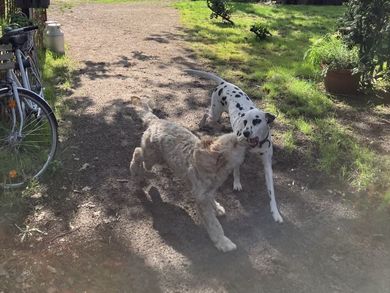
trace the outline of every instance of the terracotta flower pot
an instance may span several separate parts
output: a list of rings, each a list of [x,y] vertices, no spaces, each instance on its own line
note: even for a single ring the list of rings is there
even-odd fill
[[[346,69],[339,69],[331,70],[333,69],[328,69],[324,80],[325,88],[327,92],[334,94],[342,94],[346,95],[351,94],[356,94],[359,88],[359,84],[361,73],[352,74],[352,70]]]

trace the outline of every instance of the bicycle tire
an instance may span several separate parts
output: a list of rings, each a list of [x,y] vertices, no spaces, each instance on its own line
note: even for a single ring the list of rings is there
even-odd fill
[[[7,188],[13,188],[20,187],[32,179],[39,179],[46,170],[55,156],[58,144],[58,124],[55,115],[47,102],[38,95],[31,91],[21,88],[17,88],[19,98],[23,106],[23,110],[25,117],[25,122],[22,131],[22,137],[15,138],[17,131],[12,131],[10,125],[14,122],[20,126],[20,120],[18,112],[14,117],[10,114],[12,110],[3,109],[3,117],[0,116],[0,162],[0,186]],[[0,100],[3,101],[3,107],[14,99],[14,94],[8,89],[0,91]],[[31,103],[35,106],[28,108]]]

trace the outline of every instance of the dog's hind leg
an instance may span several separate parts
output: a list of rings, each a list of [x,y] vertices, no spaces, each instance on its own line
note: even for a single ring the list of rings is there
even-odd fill
[[[269,152],[263,155],[262,156],[262,160],[263,162],[265,175],[266,183],[268,194],[270,198],[270,204],[271,212],[275,221],[281,223],[283,222],[283,219],[280,214],[277,205],[274,190],[273,178],[272,163],[272,151],[270,152],[269,150]]]
[[[202,128],[207,124],[207,120],[210,120],[212,128],[216,128],[220,127],[219,122],[219,120],[222,114],[223,110],[223,108],[221,104],[220,97],[214,93],[213,94],[211,98],[211,104],[209,109],[207,113],[205,113],[201,120],[198,127]]]
[[[216,213],[213,206],[213,200],[206,196],[201,199],[197,198],[198,209],[210,238],[214,244],[217,249],[223,252],[227,252],[233,250],[237,248],[235,244],[231,240],[225,236],[221,225],[216,217]]]
[[[144,174],[144,170],[143,166],[144,160],[143,155],[143,151],[141,147],[137,147],[136,149],[135,147],[130,165],[130,171],[132,176],[136,176],[138,177],[143,175]]]

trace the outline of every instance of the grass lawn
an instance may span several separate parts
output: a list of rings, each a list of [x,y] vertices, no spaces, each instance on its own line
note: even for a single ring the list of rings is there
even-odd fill
[[[303,61],[304,54],[312,43],[323,35],[336,29],[337,19],[343,14],[343,6],[305,6],[293,5],[279,6],[243,3],[233,3],[234,12],[232,16],[235,26],[223,23],[219,20],[210,20],[210,12],[205,1],[186,1],[175,4],[181,14],[181,19],[188,31],[188,40],[199,56],[219,75],[245,89],[252,98],[262,100],[262,107],[276,114],[284,129],[278,133],[283,137],[283,147],[293,156],[298,147],[299,142],[307,159],[315,167],[330,175],[335,175],[359,190],[363,190],[379,182],[382,191],[389,187],[389,179],[383,174],[388,174],[389,164],[379,163],[390,159],[384,160],[370,148],[363,144],[358,136],[340,120],[339,111],[346,104],[327,95],[321,87],[321,71]],[[261,23],[267,25],[272,35],[268,40],[259,41],[249,29],[253,23]],[[366,106],[375,112],[375,106]]]

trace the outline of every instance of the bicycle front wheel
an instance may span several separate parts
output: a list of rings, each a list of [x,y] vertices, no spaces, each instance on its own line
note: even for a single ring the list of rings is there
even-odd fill
[[[22,108],[23,122],[21,120],[16,103],[15,98],[11,90],[6,93],[0,94],[0,184],[7,188],[18,187],[30,180],[34,178],[39,178],[48,167],[55,155],[58,140],[57,123],[54,113],[48,104],[41,98],[32,92],[18,87],[18,93]]]

